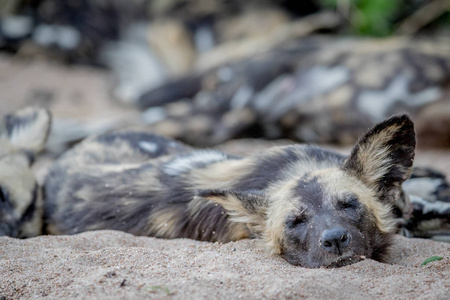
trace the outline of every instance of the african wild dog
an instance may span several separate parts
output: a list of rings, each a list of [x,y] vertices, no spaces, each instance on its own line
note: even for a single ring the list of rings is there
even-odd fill
[[[292,264],[310,267],[347,265],[365,257],[385,261],[396,226],[396,219],[392,213],[394,206],[404,209],[407,199],[400,186],[410,174],[414,156],[415,138],[413,124],[406,114],[391,118],[377,125],[359,140],[348,157],[315,146],[297,145],[271,148],[255,156],[243,157],[231,156],[216,150],[196,150],[175,141],[140,131],[120,131],[89,138],[63,155],[52,168],[45,181],[47,230],[54,234],[72,234],[88,230],[107,229],[122,230],[133,234],[169,238],[190,238],[199,240],[224,242],[253,237],[261,239],[272,252],[280,255]]]
[[[35,155],[44,148],[49,132],[51,120],[50,114],[46,109],[33,107],[28,107],[6,116],[0,130],[0,236],[25,237],[35,236],[41,233],[42,225],[42,197],[34,176],[30,167]]]

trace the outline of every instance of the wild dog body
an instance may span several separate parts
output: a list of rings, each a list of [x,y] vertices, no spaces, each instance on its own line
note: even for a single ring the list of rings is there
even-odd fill
[[[49,132],[51,117],[48,111],[42,108],[28,107],[6,117],[0,129],[0,236],[5,235],[15,237],[28,237],[35,236],[41,233],[42,225],[42,200],[38,186],[30,167],[35,155],[43,149]]]
[[[196,150],[168,139],[142,132],[116,132],[89,139],[65,154],[52,168],[45,182],[47,230],[52,233],[71,234],[87,230],[106,229],[123,230],[134,234],[167,238],[191,238],[200,240],[225,242],[250,237],[260,238],[273,253],[279,254],[292,264],[310,267],[345,265],[365,257],[384,260],[392,235],[396,230],[396,220],[392,213],[395,203],[405,201],[400,185],[410,175],[414,152],[415,141],[413,125],[407,116],[396,116],[378,125],[361,138],[349,157],[317,147],[301,145],[272,148],[252,157],[236,157],[214,150]]]

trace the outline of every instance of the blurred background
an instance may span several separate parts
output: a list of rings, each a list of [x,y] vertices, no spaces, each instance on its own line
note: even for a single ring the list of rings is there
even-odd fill
[[[450,141],[450,0],[442,0],[223,0],[0,0],[0,116],[29,104],[47,106],[55,117],[49,141],[49,151],[57,155],[84,137],[118,128],[139,126],[178,139],[195,146],[215,146],[236,138],[287,139],[302,142],[348,146],[367,128],[395,113],[408,111],[415,120],[420,148],[449,148]]]

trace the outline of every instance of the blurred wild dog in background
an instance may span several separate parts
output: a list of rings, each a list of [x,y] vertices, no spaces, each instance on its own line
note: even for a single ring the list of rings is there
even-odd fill
[[[34,160],[34,156],[38,153],[43,150],[48,136],[51,120],[51,115],[46,109],[34,107],[28,107],[6,116],[0,130],[0,236],[5,235],[15,237],[31,237],[41,234],[42,226],[42,196],[30,167]]]

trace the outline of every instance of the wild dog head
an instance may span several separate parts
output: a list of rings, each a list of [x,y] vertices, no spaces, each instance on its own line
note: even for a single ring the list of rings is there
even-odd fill
[[[199,195],[222,205],[234,221],[245,223],[260,237],[273,252],[280,255],[292,264],[307,267],[336,267],[350,264],[366,257],[382,261],[386,260],[392,236],[396,231],[396,220],[392,211],[395,202],[404,196],[401,185],[410,175],[414,157],[415,139],[413,124],[407,115],[400,115],[391,118],[377,125],[360,138],[347,158],[317,147],[306,147],[298,151],[299,160],[287,167],[281,179],[276,179],[264,191],[225,191],[209,190],[199,191]]]
[[[0,236],[4,235],[15,237],[23,237],[34,236],[40,233],[41,229],[42,216],[39,210],[37,195],[38,191],[36,181],[30,167],[35,155],[43,149],[49,132],[51,117],[47,110],[40,108],[28,107],[5,117],[2,125],[0,129]]]

